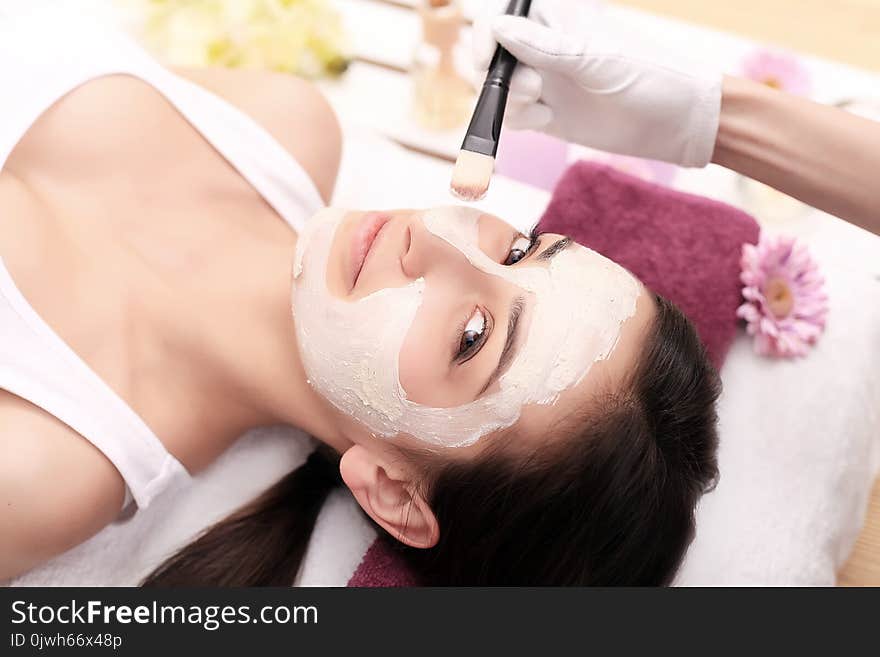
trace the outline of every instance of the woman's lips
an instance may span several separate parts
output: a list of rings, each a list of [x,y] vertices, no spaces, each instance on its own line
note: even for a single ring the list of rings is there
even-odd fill
[[[379,232],[391,218],[389,214],[381,212],[368,212],[359,222],[355,228],[350,250],[350,292],[356,286],[358,278],[372,246]]]

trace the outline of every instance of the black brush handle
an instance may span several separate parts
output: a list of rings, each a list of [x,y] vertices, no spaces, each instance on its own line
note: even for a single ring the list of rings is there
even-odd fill
[[[487,76],[482,88],[469,126],[462,144],[462,149],[495,157],[508,94],[510,80],[518,60],[499,44],[490,63]],[[510,15],[527,16],[532,0],[511,0],[505,13]]]
[[[496,49],[489,66],[486,83],[494,82],[508,88],[510,80],[517,62],[516,58],[500,45]],[[523,16],[527,16],[530,8],[531,0],[511,0],[505,12],[507,15]]]

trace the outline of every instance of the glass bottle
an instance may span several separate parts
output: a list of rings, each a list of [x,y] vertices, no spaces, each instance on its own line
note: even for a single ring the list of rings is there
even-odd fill
[[[445,130],[463,127],[469,118],[473,108],[474,94],[471,84],[456,68],[456,51],[463,22],[462,12],[457,0],[423,0],[418,11],[422,25],[422,40],[416,50],[411,71],[413,80],[415,118],[422,127],[434,130]]]

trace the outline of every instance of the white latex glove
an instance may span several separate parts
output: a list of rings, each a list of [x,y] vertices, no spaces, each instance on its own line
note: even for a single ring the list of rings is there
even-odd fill
[[[597,12],[594,5],[580,0],[533,0],[528,18],[503,15],[507,0],[487,0],[485,10],[474,23],[474,60],[478,69],[485,71],[499,42],[520,61],[512,78],[505,120],[505,127],[540,130],[563,139],[602,150],[665,161],[688,167],[703,167],[711,160],[718,128],[721,99],[721,71],[676,57],[666,49],[646,44],[639,34],[626,33]]]

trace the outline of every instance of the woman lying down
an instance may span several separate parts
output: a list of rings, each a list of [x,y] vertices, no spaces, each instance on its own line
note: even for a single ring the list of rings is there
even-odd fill
[[[326,101],[306,82],[275,74],[218,70],[167,71],[122,36],[74,37],[68,29],[55,39],[77,39],[78,57],[23,56],[33,70],[0,70],[5,96],[19,99],[0,123],[0,432],[5,454],[0,463],[0,578],[12,578],[81,543],[113,521],[129,503],[143,509],[159,495],[172,495],[251,427],[282,423],[298,426],[324,444],[306,463],[173,555],[144,581],[153,585],[288,585],[293,582],[323,499],[339,475],[363,510],[399,547],[426,584],[662,584],[670,582],[694,533],[694,504],[716,477],[715,403],[719,382],[691,325],[672,304],[648,290],[624,268],[559,234],[520,234],[499,218],[464,206],[368,212],[327,207],[339,163],[340,132]],[[33,47],[6,34],[1,49]]]

